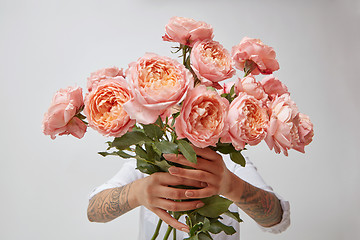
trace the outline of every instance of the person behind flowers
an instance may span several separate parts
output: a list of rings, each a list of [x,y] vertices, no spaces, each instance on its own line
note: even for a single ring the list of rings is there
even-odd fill
[[[71,135],[82,139],[88,126],[107,137],[115,137],[114,142],[108,142],[110,148],[116,147],[120,152],[102,152],[102,156],[115,155],[133,159],[126,161],[118,173],[107,182],[97,188],[91,193],[88,209],[88,217],[91,222],[106,222],[111,221],[137,207],[141,207],[140,239],[150,239],[156,229],[155,235],[166,232],[164,228],[155,226],[158,218],[179,231],[175,231],[177,236],[188,237],[189,227],[184,224],[184,214],[177,220],[169,213],[195,210],[205,205],[200,199],[220,195],[232,201],[228,210],[233,213],[241,209],[255,221],[263,230],[274,233],[283,232],[290,224],[289,203],[276,194],[263,180],[248,158],[243,159],[240,152],[245,149],[245,145],[255,146],[264,140],[270,149],[287,156],[290,149],[305,153],[304,147],[310,143],[314,135],[312,124],[308,115],[300,113],[295,103],[291,99],[287,87],[271,73],[279,69],[275,51],[258,39],[244,37],[239,44],[233,47],[230,54],[220,43],[213,40],[213,29],[209,24],[191,19],[178,17],[173,17],[165,28],[166,33],[162,40],[179,43],[178,52],[182,52],[183,64],[171,58],[151,53],[147,53],[135,62],[130,63],[127,71],[114,67],[101,69],[91,74],[87,85],[88,91],[83,102],[81,87],[70,87],[57,92],[43,122],[43,132],[54,140],[57,135]],[[239,239],[239,222],[224,213],[212,231],[212,239]],[[141,153],[143,141],[147,153],[152,149],[158,156],[147,154],[149,161],[163,172],[138,170],[136,156],[121,152],[124,150]],[[122,140],[117,139],[129,133],[134,135],[140,129],[143,133],[135,148],[113,145],[115,141],[119,144]],[[244,72],[244,77],[220,86],[219,82],[232,78],[236,72],[234,67]],[[226,155],[218,154],[215,150],[222,152],[217,148],[219,143],[232,145],[234,151],[225,150]],[[245,162],[245,168],[233,162],[228,155],[235,152]],[[194,150],[189,158],[179,155],[164,153],[188,153],[192,146]],[[145,130],[153,124],[157,125],[161,133]],[[189,145],[184,152],[180,149],[180,140]],[[269,75],[260,82],[256,80],[256,75]],[[169,236],[170,226],[165,238]],[[198,237],[204,237],[203,231]],[[176,152],[172,147],[176,144]],[[185,188],[173,187],[181,185]]]

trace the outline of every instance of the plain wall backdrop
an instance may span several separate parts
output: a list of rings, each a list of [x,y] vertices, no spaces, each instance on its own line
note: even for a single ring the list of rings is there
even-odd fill
[[[306,154],[290,151],[289,157],[275,154],[263,143],[246,151],[267,183],[291,203],[291,225],[286,232],[276,235],[262,232],[252,220],[242,213],[241,240],[273,239],[310,240],[360,239],[360,196],[359,111],[360,19],[360,2],[355,0],[303,1],[240,1],[168,1],[164,0],[100,1],[32,1],[0,0],[0,101],[1,105],[0,118],[1,157],[0,164],[0,239],[12,240],[71,239],[136,239],[138,230],[138,209],[106,224],[91,223],[87,221],[86,211],[89,193],[116,173],[123,163],[120,158],[112,157],[103,158],[96,152],[105,150],[107,139],[90,128],[82,140],[70,136],[59,137],[53,141],[41,132],[41,121],[50,104],[53,95],[58,89],[76,85],[86,88],[86,80],[90,73],[100,68],[114,66],[126,68],[127,64],[150,52],[177,58],[169,52],[173,43],[163,42],[164,27],[172,16],[182,16],[204,21],[213,26],[215,38],[229,50],[245,36],[258,38],[275,49],[281,69],[274,74],[287,85],[300,111],[309,115],[314,124],[315,136],[312,144],[306,148]]]

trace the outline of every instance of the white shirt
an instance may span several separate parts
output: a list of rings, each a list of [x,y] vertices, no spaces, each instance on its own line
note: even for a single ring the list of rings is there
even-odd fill
[[[229,159],[229,155],[223,155],[224,161],[228,169],[234,173],[243,180],[253,185],[254,186],[273,193],[279,198],[283,211],[282,221],[276,225],[267,228],[257,225],[264,231],[275,233],[279,233],[287,229],[290,224],[290,209],[289,202],[282,199],[282,197],[275,193],[271,187],[267,185],[258,173],[256,167],[246,157],[246,166],[244,167],[234,163]],[[133,158],[132,160],[124,160],[125,162],[119,172],[113,177],[110,180],[93,190],[88,199],[90,199],[95,195],[103,190],[122,186],[130,183],[138,179],[148,176],[136,169],[136,162]],[[157,215],[141,205],[140,216],[140,225],[139,240],[146,240],[151,239],[159,219]],[[233,226],[236,231],[236,233],[232,235],[227,235],[223,232],[212,236],[214,240],[240,240],[240,224],[236,221],[226,215],[222,215],[223,219],[220,221],[226,225]],[[167,229],[167,224],[163,223],[161,227],[158,239],[162,239]],[[182,239],[188,237],[188,233],[177,231],[177,239]],[[233,212],[238,212],[238,207],[233,203],[228,209]],[[185,222],[183,216],[179,221]],[[168,238],[172,240],[172,235]]]

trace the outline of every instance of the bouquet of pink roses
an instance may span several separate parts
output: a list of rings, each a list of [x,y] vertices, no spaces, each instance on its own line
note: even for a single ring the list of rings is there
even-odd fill
[[[288,149],[294,149],[304,153],[304,147],[312,141],[313,133],[313,126],[308,116],[299,112],[297,106],[291,99],[287,88],[281,81],[271,74],[280,68],[274,50],[257,39],[245,38],[229,52],[218,42],[213,40],[213,29],[209,24],[191,19],[177,17],[173,17],[166,26],[163,40],[180,43],[174,53],[181,53],[182,63],[170,58],[151,53],[147,53],[129,66],[125,71],[116,67],[101,69],[91,74],[87,83],[87,93],[84,100],[81,87],[71,87],[57,91],[51,105],[43,120],[43,132],[54,140],[56,135],[72,135],[81,139],[89,126],[105,136],[115,138],[108,142],[108,150],[99,154],[104,156],[115,155],[125,158],[135,158],[137,162],[137,169],[146,174],[165,171],[173,165],[189,168],[164,159],[164,154],[182,154],[189,162],[196,163],[197,157],[192,145],[201,148],[207,147],[224,154],[228,154],[235,163],[245,166],[245,160],[241,153],[247,144],[253,146],[264,140],[271,150],[288,155]],[[190,227],[189,239],[212,239],[210,233],[216,234],[223,231],[227,234],[235,233],[234,229],[221,223],[221,214],[225,214],[241,222],[238,213],[228,211],[231,201],[217,195],[201,200],[206,204],[199,209],[183,212],[170,212],[177,220],[182,215],[186,215],[186,224]],[[235,81],[220,85],[219,82],[232,78],[236,73],[235,68],[245,73],[242,78],[236,77]],[[261,74],[268,75],[258,82],[256,76]],[[157,228],[153,240],[157,236]],[[186,186],[174,186],[182,188]]]

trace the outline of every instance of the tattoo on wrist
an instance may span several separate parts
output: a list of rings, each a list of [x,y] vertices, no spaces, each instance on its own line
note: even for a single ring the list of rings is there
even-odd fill
[[[90,221],[102,222],[106,222],[110,221],[123,214],[131,210],[128,197],[130,188],[132,183],[124,186],[111,189],[105,190],[99,193],[90,200],[88,210],[88,217]]]
[[[280,222],[282,218],[282,208],[280,202],[274,194],[264,190],[260,190],[257,188],[249,184],[245,184],[243,193],[241,201],[235,203],[239,206],[239,207],[259,224],[265,227],[269,227],[274,225]]]

